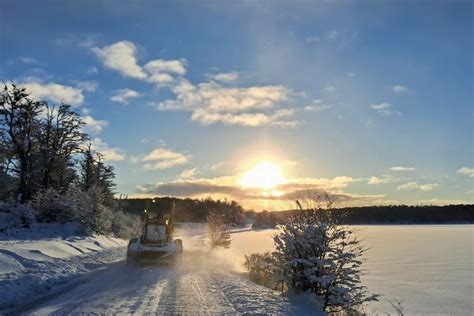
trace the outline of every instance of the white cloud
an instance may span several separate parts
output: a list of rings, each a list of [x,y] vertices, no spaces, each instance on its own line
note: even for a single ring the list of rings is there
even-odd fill
[[[157,109],[162,111],[171,110],[180,110],[192,112],[191,119],[204,125],[208,125],[220,122],[226,125],[257,126],[267,125],[282,126],[287,127],[297,125],[296,121],[284,119],[294,114],[294,110],[290,109],[277,109],[278,105],[288,100],[292,94],[291,90],[283,86],[255,86],[243,88],[237,87],[225,87],[214,81],[195,85],[183,78],[177,85],[170,89],[176,94],[176,99],[172,100],[166,100],[157,104]]]
[[[197,173],[197,169],[196,168],[192,168],[192,169],[185,170],[180,173],[178,177],[178,179],[191,179],[195,177]]]
[[[143,158],[143,161],[148,162],[144,166],[145,169],[155,170],[159,170],[171,168],[175,166],[187,164],[192,155],[187,155],[177,152],[175,152],[165,148],[156,148]]]
[[[97,120],[93,118],[93,117],[89,115],[86,115],[82,117],[82,119],[85,124],[86,125],[82,128],[87,132],[100,133],[107,125],[108,127],[109,122],[105,120]]]
[[[174,79],[173,75],[184,75],[186,72],[186,68],[187,62],[185,59],[175,60],[165,60],[159,59],[157,60],[153,60],[147,63],[144,68],[149,75],[147,81],[161,85],[171,83]]]
[[[226,82],[232,82],[237,80],[238,78],[238,73],[236,72],[228,72],[226,73],[220,73],[213,76],[213,80],[217,81]]]
[[[401,112],[397,111],[391,110],[391,104],[387,102],[385,102],[378,104],[373,104],[369,106],[378,113],[382,115],[388,116],[394,114],[401,115]]]
[[[171,83],[174,79],[173,75],[178,75],[183,76],[186,72],[187,61],[185,59],[173,60],[166,60],[160,59],[152,60],[145,64],[143,67],[138,64],[137,49],[134,43],[127,41],[120,41],[113,44],[100,48],[98,47],[93,47],[92,50],[100,59],[107,68],[120,72],[123,76],[158,84],[166,84]]]
[[[429,191],[430,191],[434,188],[439,186],[439,185],[435,183],[429,184],[419,184],[416,182],[411,182],[397,186],[397,190],[419,190],[424,192]]]
[[[391,179],[387,177],[381,178],[374,176],[373,176],[369,178],[368,183],[368,184],[372,185],[385,184],[390,182],[391,180]]]
[[[82,90],[83,91],[91,92],[95,92],[98,86],[97,82],[89,81],[73,81],[76,83],[76,87]]]
[[[230,113],[208,112],[207,109],[202,110],[198,109],[192,114],[191,119],[200,123],[203,125],[210,125],[214,123],[220,122],[226,125],[236,125],[253,127],[265,125],[270,125],[282,127],[294,127],[300,123],[297,121],[290,121],[280,120],[281,118],[292,115],[294,111],[287,109],[282,109],[278,110],[273,114],[269,115],[262,113],[240,113],[238,114]]]
[[[120,148],[115,148],[109,147],[107,143],[103,142],[101,139],[96,137],[91,141],[92,149],[98,152],[103,155],[105,160],[112,161],[121,161],[125,159],[125,157],[121,152]]]
[[[401,85],[394,85],[396,86],[392,86],[394,87],[392,88],[394,92],[399,93],[407,92],[408,90],[409,89],[405,86]]]
[[[159,110],[166,111],[175,111],[179,110],[192,112],[191,119],[203,125],[208,125],[220,122],[226,125],[257,126],[267,125],[268,126],[293,127],[301,123],[296,120],[287,119],[295,111],[282,108],[283,103],[289,100],[294,93],[289,89],[280,85],[241,87],[232,87],[224,86],[219,82],[234,82],[239,75],[235,72],[217,74],[210,82],[195,85],[182,77],[186,72],[187,61],[183,59],[177,60],[165,60],[159,59],[150,61],[142,67],[137,62],[137,49],[132,42],[122,41],[101,48],[93,47],[92,49],[101,60],[107,68],[117,70],[125,76],[156,84],[160,87],[164,86],[169,87],[176,97],[153,105]],[[125,103],[127,99],[120,95],[112,97],[114,101]],[[128,91],[129,97],[135,97],[132,92]]]
[[[135,98],[141,96],[141,94],[136,91],[132,90],[127,88],[128,89],[124,89],[116,90],[116,94],[114,96],[110,97],[110,100],[124,104],[128,104],[129,103],[128,99],[133,98]]]
[[[371,108],[375,110],[382,110],[387,109],[391,107],[390,103],[386,102],[384,102],[380,104],[374,104],[370,105]]]
[[[457,171],[458,174],[460,174],[470,177],[474,177],[474,168],[467,167],[463,167],[458,170]]]
[[[322,89],[324,90],[322,91],[330,93],[335,91],[336,89],[335,87],[331,85],[328,85]]]
[[[308,111],[315,111],[317,112],[329,109],[332,107],[331,105],[323,104],[321,100],[317,99],[319,100],[314,100],[312,104],[304,107],[305,110]]]
[[[93,47],[92,50],[101,60],[103,62],[104,66],[110,69],[116,70],[126,77],[130,77],[138,79],[146,79],[147,75],[137,63],[137,48],[132,42],[126,41],[121,41],[101,48],[97,47]]]
[[[290,183],[294,185],[298,185],[302,187],[306,186],[310,187],[314,186],[326,190],[330,190],[346,188],[349,184],[358,180],[351,177],[345,176],[338,176],[333,178],[327,179],[329,178],[300,178],[291,180]]]
[[[357,77],[356,76],[356,74],[352,72],[348,72],[350,73],[347,73],[347,76],[351,78]]]
[[[392,171],[412,171],[417,170],[413,167],[398,166],[394,166],[389,169]]]
[[[132,42],[122,41],[101,48],[93,47],[93,51],[102,61],[107,68],[117,70],[125,76],[156,84],[160,87],[164,86],[169,87],[176,97],[153,105],[159,110],[175,111],[179,110],[192,112],[191,119],[203,125],[208,125],[220,122],[226,125],[259,126],[265,125],[269,126],[292,127],[298,125],[300,121],[288,119],[295,111],[282,108],[282,103],[289,100],[293,92],[284,86],[276,85],[243,87],[232,87],[222,86],[219,82],[234,82],[238,77],[238,73],[234,72],[217,74],[210,82],[195,85],[182,77],[186,72],[187,61],[183,59],[177,60],[165,60],[159,59],[150,61],[142,67],[138,64],[136,47]],[[124,103],[128,100],[121,95],[111,97],[115,101]],[[129,97],[135,97],[132,92],[128,91]]]
[[[187,62],[185,59],[175,60],[168,60],[156,59],[158,60],[153,60],[147,63],[143,68],[151,74],[162,73],[174,73],[180,75],[184,75],[186,72],[186,68]]]
[[[43,83],[39,81],[27,81],[18,85],[23,87],[35,98],[40,99],[44,99],[59,103],[62,102],[69,104],[73,106],[77,106],[84,102],[84,97],[82,93],[82,89],[63,85],[55,83]]]

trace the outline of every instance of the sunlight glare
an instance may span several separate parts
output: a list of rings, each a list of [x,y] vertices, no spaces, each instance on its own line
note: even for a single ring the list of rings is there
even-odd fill
[[[245,187],[250,188],[257,188],[268,189],[276,186],[283,183],[287,182],[282,173],[281,168],[274,164],[269,162],[260,162],[251,169],[246,172],[241,176],[239,180],[239,184]]]

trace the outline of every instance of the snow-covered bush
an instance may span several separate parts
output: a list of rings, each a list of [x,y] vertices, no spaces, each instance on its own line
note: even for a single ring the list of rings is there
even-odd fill
[[[330,212],[320,207],[321,203],[313,203],[318,206],[310,209],[303,209],[302,205],[311,205],[308,201],[301,202],[297,201],[300,212],[289,218],[285,224],[279,226],[279,232],[274,238],[275,250],[272,254],[254,255],[246,257],[246,264],[251,276],[257,274],[265,279],[263,284],[270,282],[281,282],[294,291],[312,293],[317,303],[327,312],[334,313],[342,311],[351,312],[364,303],[370,301],[377,300],[378,295],[370,294],[360,281],[362,257],[366,250],[362,245],[353,229],[338,224],[337,220],[331,217]]]
[[[104,197],[100,189],[92,186],[86,193],[77,188],[70,188],[66,194],[61,194],[53,189],[47,189],[36,194],[31,205],[36,211],[39,220],[43,222],[58,222],[62,223],[69,222],[79,222],[86,234],[98,233],[103,234],[108,234],[112,232],[112,223],[114,216],[113,211],[108,207],[104,205]]]
[[[112,227],[112,231],[115,236],[121,238],[128,239],[139,235],[141,230],[141,220],[139,216],[134,214],[128,214],[121,211],[117,211],[113,213]]]
[[[83,212],[79,214],[79,221],[83,226],[86,233],[90,234],[94,233],[107,234],[111,233],[113,214],[112,210],[108,207],[104,205],[105,198],[101,190],[97,186],[92,186],[85,194],[86,199],[88,203],[87,207]]]
[[[23,204],[19,204],[15,205],[0,202],[0,232],[5,232],[12,229],[29,228],[36,220],[35,213],[33,209],[28,206]]]
[[[361,245],[359,240],[352,229],[331,223],[318,222],[318,221],[306,223],[291,220],[280,228],[280,234],[274,237],[276,249],[275,253],[276,259],[282,262],[283,278],[288,287],[297,291],[315,293],[318,302],[324,310],[331,312],[352,310],[363,303],[377,299],[377,295],[369,294],[365,287],[360,283],[362,256],[366,250]]]
[[[141,223],[138,216],[111,209],[111,208],[105,205],[105,197],[101,190],[96,186],[92,186],[87,192],[85,192],[76,187],[71,187],[65,194],[61,194],[57,191],[53,189],[49,189],[38,192],[34,197],[29,206],[21,205],[15,207],[8,205],[0,204],[0,230],[9,227],[25,227],[35,219],[35,214],[40,222],[55,223],[77,222],[80,226],[83,233],[90,235],[95,233],[102,234],[113,234],[118,237],[125,238],[138,235],[141,228]]]
[[[245,259],[244,266],[249,272],[249,278],[254,282],[276,290],[281,290],[282,292],[285,288],[281,263],[271,252],[266,252],[261,254],[257,253],[249,255],[245,255]]]
[[[211,248],[221,247],[227,248],[231,245],[230,233],[227,227],[224,222],[224,218],[223,215],[215,211],[211,211],[207,219],[208,225],[208,230],[209,240]]]
[[[59,222],[64,223],[70,221],[74,221],[76,214],[76,206],[70,199],[67,195],[63,195],[54,189],[51,188],[46,190],[41,191],[36,194],[30,204],[36,211],[39,221],[44,222]]]

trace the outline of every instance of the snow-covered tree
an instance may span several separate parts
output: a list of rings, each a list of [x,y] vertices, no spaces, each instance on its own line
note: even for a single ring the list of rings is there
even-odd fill
[[[99,189],[101,192],[103,200],[103,204],[109,207],[114,206],[114,196],[115,182],[114,184],[115,175],[113,166],[107,165],[104,162],[103,156],[99,153],[93,151],[90,144],[84,147],[83,158],[80,162],[80,170],[79,185],[83,191],[87,191],[94,187],[95,189]]]
[[[81,119],[79,114],[73,111],[70,105],[64,104],[57,106],[43,102],[42,113],[37,134],[37,142],[39,147],[39,151],[36,158],[40,172],[38,182],[43,189],[54,188],[61,193],[65,193],[76,177],[74,166],[73,155],[81,152],[81,145],[89,138],[81,131],[84,123]]]
[[[209,240],[211,248],[222,247],[227,248],[231,245],[230,233],[224,221],[223,215],[215,211],[211,211],[208,217],[207,216],[208,230]]]
[[[338,225],[338,218],[333,218],[330,211],[334,203],[331,196],[325,193],[315,193],[302,200],[297,200],[299,211],[289,218],[285,224],[279,226],[279,233],[274,237],[275,249],[274,253],[252,257],[247,257],[247,267],[250,273],[257,271],[261,275],[267,276],[274,283],[282,282],[290,289],[300,292],[314,293],[316,300],[323,310],[332,313],[343,311],[351,311],[366,302],[376,300],[378,296],[370,293],[361,283],[361,273],[362,257],[366,250],[362,245],[354,230],[346,226]]]
[[[63,222],[71,221],[75,220],[76,210],[75,206],[67,196],[60,194],[56,189],[50,188],[39,192],[34,196],[30,204],[36,211],[38,219],[43,222]]]
[[[39,123],[39,117],[43,104],[41,101],[33,101],[25,90],[14,85],[9,86],[5,85],[0,95],[0,140],[3,156],[6,160],[6,171],[18,178],[16,193],[16,199],[20,202],[25,202],[34,194],[35,178],[37,171],[35,167],[35,157],[38,150],[37,134]]]
[[[352,229],[330,223],[316,222],[303,223],[299,221],[291,220],[280,227],[280,233],[274,239],[276,247],[275,255],[282,264],[284,280],[288,287],[298,291],[314,293],[319,303],[324,310],[331,312],[350,310],[368,301],[376,300],[377,296],[369,294],[361,283],[361,272],[362,256],[366,250],[361,245],[359,240]]]

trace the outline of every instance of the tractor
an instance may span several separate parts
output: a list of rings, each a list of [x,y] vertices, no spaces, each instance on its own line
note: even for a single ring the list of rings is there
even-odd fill
[[[172,262],[183,252],[182,239],[173,239],[172,235],[174,228],[174,204],[173,202],[171,216],[152,217],[148,214],[147,209],[144,209],[142,231],[139,237],[130,239],[127,250],[127,265],[133,265],[139,263],[153,263]]]

